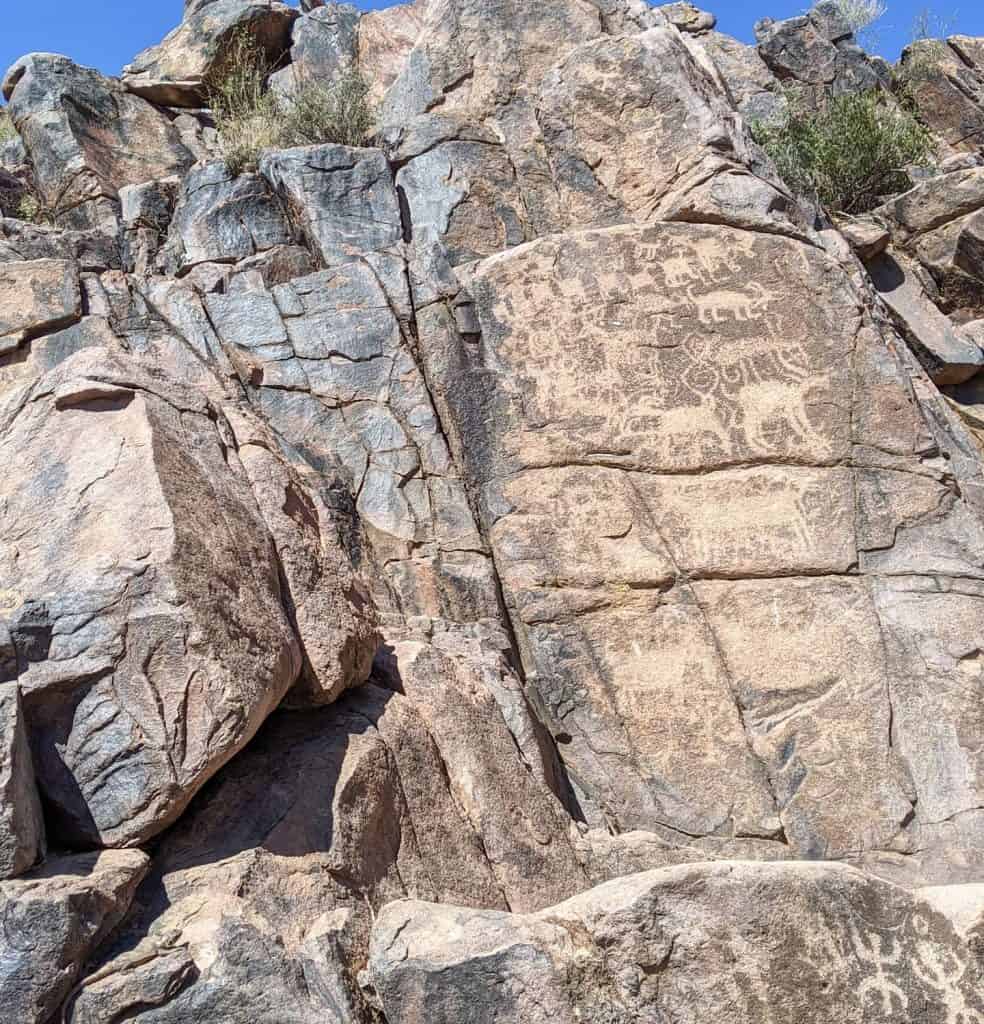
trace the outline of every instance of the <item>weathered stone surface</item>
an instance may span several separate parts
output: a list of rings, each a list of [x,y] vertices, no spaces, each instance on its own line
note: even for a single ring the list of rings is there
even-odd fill
[[[577,48],[545,75],[536,112],[566,224],[579,227],[600,226],[628,220],[643,222],[658,220],[703,221],[757,229],[797,233],[790,221],[793,204],[777,181],[770,181],[749,169],[755,162],[747,137],[732,115],[725,93],[672,29],[656,28],[631,37],[599,39]],[[622,85],[617,91],[604,86],[614,76]],[[611,131],[618,132],[619,146],[611,146]]]
[[[763,1022],[778,1018],[824,1024],[866,1021],[979,1020],[984,1012],[974,957],[948,920],[925,901],[848,868],[827,864],[752,865],[690,865],[615,880],[537,915],[516,916],[407,902],[387,906],[373,929],[371,978],[390,1024],[452,1024],[463,1019],[501,1024],[538,1024],[554,1020],[628,1021],[651,1020]]]
[[[301,17],[293,26],[290,51],[290,65],[271,75],[271,86],[281,94],[290,95],[297,87],[312,83],[328,85],[345,70],[355,67],[357,59],[361,12],[351,4],[333,3],[318,7]]]
[[[151,1003],[148,1019],[161,1024],[197,1018],[259,1024],[314,1024],[325,1020],[358,1021],[372,1019],[354,980],[366,958],[372,915],[390,900],[409,895],[467,906],[498,908],[539,906],[585,885],[568,841],[564,816],[544,789],[536,796],[533,779],[508,733],[479,663],[467,675],[457,668],[449,679],[423,677],[427,655],[412,650],[404,678],[415,691],[404,696],[369,686],[350,693],[331,709],[271,717],[249,748],[201,793],[186,816],[164,840],[116,948],[110,948],[79,991],[72,1019],[84,1022],[111,1019],[128,1007]],[[509,806],[511,814],[490,816],[488,809]],[[446,657],[434,651],[438,669],[449,666]],[[557,859],[563,845],[568,861]]]
[[[172,217],[168,217],[167,264],[171,272],[181,275],[202,262],[228,263],[235,262],[293,241],[293,234],[283,206],[264,178],[255,174],[232,176],[222,160],[197,166],[184,180]]]
[[[499,617],[494,570],[470,509],[461,477],[451,458],[411,344],[411,307],[404,260],[396,254],[371,253],[354,261],[268,289],[257,282],[255,288],[205,296],[208,318],[262,415],[315,470],[329,476],[340,475],[367,532],[375,561],[374,600],[385,613],[463,621]]]
[[[978,373],[984,365],[984,353],[977,344],[968,337],[957,332],[949,318],[942,314],[926,293],[913,268],[902,256],[885,253],[868,263],[868,270],[876,289],[891,311],[897,325],[935,383],[941,387],[959,384]]]
[[[876,217],[866,216],[850,217],[844,216],[836,218],[837,228],[860,259],[864,261],[871,260],[885,251],[892,237],[887,228]]]
[[[378,102],[404,69],[409,55],[420,36],[429,0],[412,0],[364,14],[359,23],[357,46],[360,69],[370,83],[370,99]]]
[[[0,914],[5,925],[0,933],[0,1001],[9,1020],[24,1024],[48,1024],[68,995],[83,963],[121,920],[148,865],[148,857],[140,851],[109,851],[54,859],[25,878],[0,883]]]
[[[660,5],[656,8],[667,20],[673,26],[683,32],[697,34],[706,32],[714,28],[716,24],[716,17],[712,14],[698,8],[685,0],[678,2]]]
[[[801,86],[803,94],[818,103],[824,93],[835,95],[866,91],[882,85],[878,68],[855,42],[851,29],[839,5],[833,0],[822,0],[806,14],[777,22],[767,18],[756,24],[755,31],[759,54],[780,81]]]
[[[547,239],[459,270],[482,334],[458,334],[435,317],[418,315],[427,372],[453,446],[478,488],[479,503],[523,656],[589,823],[655,832],[785,841],[797,857],[863,857],[871,851],[916,851],[918,830],[938,822],[921,795],[958,769],[942,754],[914,753],[922,775],[889,739],[893,712],[889,683],[910,689],[920,712],[954,724],[970,711],[957,699],[931,710],[914,660],[885,661],[882,612],[859,572],[932,575],[944,591],[963,575],[980,576],[981,524],[928,459],[937,444],[963,443],[932,435],[910,396],[909,371],[863,323],[859,299],[840,267],[811,247],[788,239],[689,224],[623,227]],[[978,606],[970,583],[955,601],[971,621]],[[945,879],[948,868],[927,856],[912,868]],[[772,652],[788,648],[786,678],[775,680]],[[977,827],[970,815],[955,827],[970,847]],[[952,870],[970,870],[957,852]]]
[[[978,150],[984,140],[984,55],[978,38],[955,36],[945,40],[928,39],[917,41],[903,51],[900,63],[901,71],[906,77],[908,91],[921,117],[952,151],[962,152]]]
[[[78,269],[73,260],[41,259],[0,263],[0,356],[13,350],[31,337],[54,331],[67,326],[81,317],[81,302]]]
[[[117,846],[140,842],[176,819],[197,788],[246,742],[296,679],[301,665],[298,643],[282,607],[275,551],[242,468],[229,454],[229,434],[204,396],[99,349],[87,349],[64,361],[19,397],[15,392],[0,415],[0,446],[4,465],[23,467],[0,482],[3,535],[10,539],[0,551],[0,578],[7,580],[2,615],[17,652],[17,669],[54,839]]]
[[[142,52],[123,71],[123,82],[128,90],[155,103],[167,106],[196,108],[206,105],[209,79],[220,78],[227,59],[229,44],[240,33],[248,37],[273,61],[279,61],[290,48],[291,27],[299,12],[278,0],[212,0],[208,3],[186,7],[183,22],[159,44]]]
[[[933,297],[940,307],[959,322],[984,315],[984,266],[981,262],[984,200],[984,168],[971,165],[922,182],[909,192],[887,203],[876,212],[890,227],[895,245],[910,253],[932,276],[939,292]]]
[[[302,478],[300,469],[290,466],[274,435],[263,422],[232,410],[228,411],[240,458],[277,549],[288,611],[301,642],[304,659],[302,676],[288,699],[295,704],[325,704],[333,702],[349,687],[363,683],[368,678],[379,642],[375,611],[370,602],[368,583],[353,569],[323,496],[318,493],[313,473]],[[305,464],[296,459],[299,468]]]
[[[0,683],[0,879],[13,878],[30,869],[43,854],[45,841],[43,816],[37,791],[19,689],[14,683]],[[0,626],[0,679],[4,678],[17,661],[7,630]]]
[[[118,210],[118,188],[186,171],[194,159],[165,113],[126,91],[117,80],[104,77],[98,71],[73,64],[68,58],[50,54],[30,54],[12,67],[5,81],[4,93],[9,95],[9,111],[30,156],[37,185],[60,225],[79,228],[99,227],[115,235]]]
[[[719,70],[736,109],[749,121],[764,121],[775,115],[782,105],[779,82],[758,53],[757,49],[716,31],[701,34],[700,44]]]
[[[260,172],[289,204],[299,225],[327,267],[348,262],[358,256],[393,246],[402,240],[403,228],[389,165],[380,150],[358,149],[328,144],[266,153],[261,160]]]

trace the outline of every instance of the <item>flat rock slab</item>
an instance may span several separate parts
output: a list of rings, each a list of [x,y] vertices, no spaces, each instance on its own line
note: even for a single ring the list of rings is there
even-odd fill
[[[826,863],[769,865],[738,862],[689,865],[620,878],[535,915],[509,915],[406,901],[389,905],[375,922],[370,963],[372,981],[390,1024],[543,1024],[554,1021],[673,1021],[682,1024],[764,1024],[778,1019],[816,1024],[913,1024],[924,1021],[976,1022],[984,1019],[984,1005],[972,948],[930,903],[849,868]]]
[[[876,289],[935,384],[940,387],[958,385],[970,379],[984,367],[984,351],[968,336],[959,332],[948,317],[941,313],[920,283],[912,267],[904,258],[885,253],[868,262],[867,268]]]

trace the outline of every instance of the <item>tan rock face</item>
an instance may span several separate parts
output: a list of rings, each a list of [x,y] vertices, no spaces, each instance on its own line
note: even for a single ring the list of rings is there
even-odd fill
[[[474,1021],[531,1024],[556,1020],[739,1020],[759,1024],[779,1017],[821,1024],[930,1020],[979,1021],[984,1013],[972,950],[948,919],[929,903],[845,867],[830,865],[691,865],[617,880],[536,915],[514,916],[402,901],[386,908],[373,930],[371,973],[388,1020],[406,1024],[453,1024],[466,1015]]]
[[[44,259],[40,260],[7,262],[0,264],[0,355],[13,350],[33,334],[48,333],[70,324],[81,317],[81,300],[77,265],[69,260]]]
[[[414,0],[367,13],[359,20],[357,50],[360,67],[371,84],[373,101],[379,101],[403,70],[410,53],[419,38],[425,19],[428,0]]]
[[[777,838],[799,857],[861,857],[868,851],[915,852],[919,828],[934,828],[939,816],[923,811],[924,786],[963,770],[965,755],[954,749],[927,760],[921,746],[922,784],[905,753],[895,701],[902,691],[931,717],[930,696],[913,694],[923,670],[892,655],[891,637],[908,644],[911,624],[886,622],[883,604],[900,574],[928,574],[944,590],[980,556],[979,525],[930,461],[932,444],[910,394],[907,371],[863,324],[860,302],[840,268],[817,250],[793,240],[711,226],[620,227],[544,240],[460,270],[482,327],[480,342],[423,333],[425,355],[458,447],[481,491],[481,509],[526,663],[551,714],[551,725],[589,818],[620,828],[667,829],[686,835]],[[960,800],[966,844],[977,829],[973,800]],[[955,604],[975,616],[977,584],[967,584]],[[863,411],[853,412],[860,381],[873,389]],[[947,699],[949,722],[970,712]]]

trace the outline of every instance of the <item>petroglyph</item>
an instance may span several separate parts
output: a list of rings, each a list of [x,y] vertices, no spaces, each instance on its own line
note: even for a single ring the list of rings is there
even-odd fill
[[[695,286],[691,286],[686,289],[686,294],[696,308],[701,324],[715,324],[731,318],[737,321],[748,321],[761,318],[768,307],[770,297],[763,286],[757,281],[750,281],[745,291],[718,289],[702,294],[697,294]]]

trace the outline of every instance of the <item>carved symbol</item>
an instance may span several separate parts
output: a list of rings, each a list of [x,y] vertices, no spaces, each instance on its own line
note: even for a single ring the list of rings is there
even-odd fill
[[[719,289],[703,295],[697,295],[694,286],[687,287],[686,293],[691,303],[696,307],[700,321],[704,324],[718,323],[730,319],[737,321],[748,321],[754,319],[760,319],[767,307],[770,297],[761,284],[753,281],[747,286],[752,295],[735,290]]]

